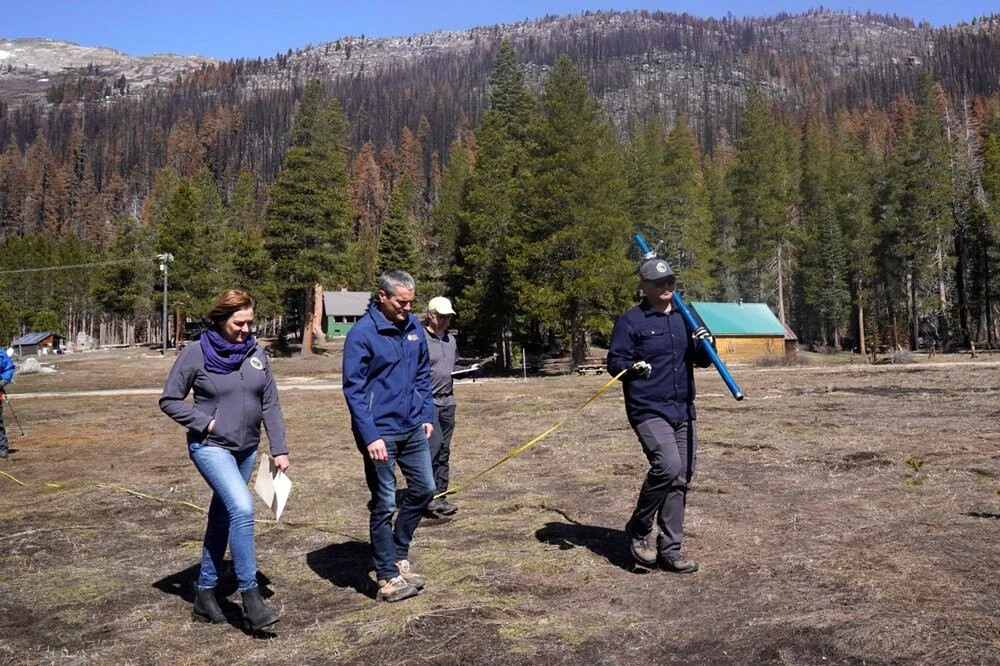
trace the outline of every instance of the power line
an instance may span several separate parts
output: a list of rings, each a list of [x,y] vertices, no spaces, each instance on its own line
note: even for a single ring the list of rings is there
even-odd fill
[[[114,260],[105,262],[88,263],[69,265],[54,266],[24,269],[0,271],[0,275],[50,271],[80,268],[105,266],[109,265],[127,263],[133,263],[145,261],[152,261],[156,257],[143,257],[139,258]]]

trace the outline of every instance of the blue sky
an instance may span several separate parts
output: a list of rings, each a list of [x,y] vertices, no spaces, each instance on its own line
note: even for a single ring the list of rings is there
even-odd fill
[[[680,0],[674,1],[588,2],[584,0],[488,0],[460,2],[432,2],[425,0],[354,0],[347,2],[288,0],[225,2],[181,0],[54,0],[36,3],[19,0],[10,0],[0,12],[0,37],[43,37],[94,46],[108,46],[133,55],[156,53],[196,54],[223,59],[268,57],[291,48],[331,41],[346,35],[386,36],[414,34],[439,29],[451,30],[541,17],[547,14],[564,14],[603,9],[657,9],[706,16],[770,15],[782,11],[797,12],[821,4],[826,8],[894,14],[927,21],[936,26],[958,23],[999,9],[996,0],[914,1],[888,0],[807,2],[802,0]]]

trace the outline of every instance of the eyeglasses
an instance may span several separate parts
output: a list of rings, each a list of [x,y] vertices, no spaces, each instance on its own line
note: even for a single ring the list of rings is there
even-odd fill
[[[672,286],[676,283],[676,279],[674,275],[670,275],[654,280],[643,280],[648,284],[650,284],[658,288],[662,288],[668,286]]]

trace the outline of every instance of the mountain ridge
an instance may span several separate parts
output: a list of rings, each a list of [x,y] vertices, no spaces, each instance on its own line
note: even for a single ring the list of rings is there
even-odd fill
[[[310,78],[322,79],[327,97],[337,97],[349,123],[352,151],[371,141],[377,151],[397,147],[408,132],[422,143],[427,178],[444,165],[454,138],[478,123],[490,102],[489,80],[501,38],[511,38],[528,87],[538,93],[560,54],[573,59],[621,136],[629,136],[637,123],[655,115],[666,128],[685,116],[703,151],[713,151],[719,142],[738,135],[748,89],[757,88],[785,114],[812,108],[831,114],[840,110],[889,109],[900,96],[916,100],[921,74],[928,70],[957,102],[1000,90],[1000,14],[945,29],[917,24],[905,17],[820,10],[747,19],[718,19],[663,12],[591,12],[453,31],[437,31],[404,37],[345,37],[266,58],[219,61],[168,57],[167,61],[102,52],[108,64],[95,66],[81,49],[75,61],[54,63],[46,78],[37,69],[18,79],[18,68],[0,61],[0,153],[14,147],[23,153],[42,131],[53,154],[64,160],[74,132],[79,133],[100,190],[113,174],[131,183],[133,202],[140,201],[172,151],[196,135],[212,172],[223,188],[230,188],[236,173],[249,168],[259,183],[271,183],[281,169],[302,88]],[[44,40],[34,45],[49,50],[51,58],[73,50]]]
[[[220,61],[197,55],[158,54],[133,56],[107,46],[84,46],[74,42],[36,37],[0,38],[0,100],[7,101],[41,99],[54,86],[75,82],[81,78],[89,78],[113,83],[125,76],[126,85],[138,92],[148,86],[171,81],[177,76],[206,65],[214,65]]]

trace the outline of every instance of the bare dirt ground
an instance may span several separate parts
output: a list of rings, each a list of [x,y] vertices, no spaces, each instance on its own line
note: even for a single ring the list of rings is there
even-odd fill
[[[452,519],[422,522],[410,554],[430,581],[422,596],[397,604],[376,603],[369,565],[365,484],[340,391],[282,391],[292,454],[293,494],[281,523],[258,522],[257,543],[261,582],[282,619],[272,637],[252,637],[239,630],[236,603],[227,606],[232,626],[193,624],[189,617],[205,516],[177,500],[206,506],[210,492],[187,458],[182,430],[159,412],[154,395],[32,397],[30,393],[160,386],[171,362],[151,352],[121,351],[58,358],[59,373],[25,377],[12,386],[13,407],[29,435],[21,438],[8,411],[4,411],[14,453],[0,467],[27,485],[0,476],[0,663],[269,663],[405,663],[972,664],[1000,662],[1000,586],[995,575],[1000,521],[1000,364],[989,360],[951,365],[946,357],[910,366],[833,366],[778,369],[733,368],[749,398],[735,403],[712,370],[698,372],[700,447],[696,484],[689,496],[686,551],[701,562],[701,572],[688,576],[633,570],[622,530],[646,470],[645,460],[625,419],[619,386],[612,388],[556,433],[453,497],[460,510]],[[462,383],[453,453],[453,484],[469,477],[562,418],[604,384],[606,375]],[[276,359],[275,370],[285,384],[338,380],[339,359]],[[122,487],[168,501],[157,501],[123,492]]]

